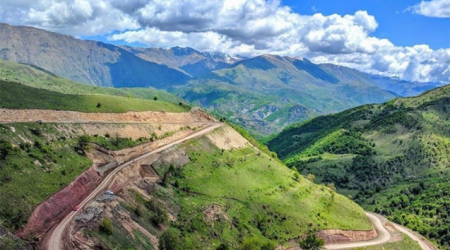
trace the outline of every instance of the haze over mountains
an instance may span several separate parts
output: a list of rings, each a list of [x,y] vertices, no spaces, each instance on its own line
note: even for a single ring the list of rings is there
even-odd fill
[[[0,40],[0,59],[34,65],[55,74],[78,82],[100,86],[117,87],[152,87],[169,91],[195,104],[199,105],[248,129],[255,134],[265,135],[280,131],[289,124],[307,119],[318,115],[341,111],[359,105],[369,103],[380,103],[401,95],[414,95],[438,85],[440,83],[411,83],[383,77],[372,76],[349,68],[329,64],[317,65],[305,59],[266,55],[249,58],[245,58],[218,53],[200,52],[190,48],[175,47],[170,49],[121,47],[94,41],[84,41],[68,36],[28,27],[11,26],[7,24],[0,24],[0,37],[5,38]]]

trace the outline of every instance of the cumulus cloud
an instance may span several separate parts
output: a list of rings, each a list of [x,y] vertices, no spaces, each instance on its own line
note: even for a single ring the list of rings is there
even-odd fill
[[[408,8],[407,10],[411,11],[414,13],[422,15],[429,17],[444,18],[450,18],[450,0],[434,0],[430,1],[423,1],[418,4]]]
[[[229,0],[215,1],[193,0],[15,0],[3,0],[0,4],[0,21],[33,26],[80,37],[94,35],[102,35],[113,41],[136,42],[154,47],[186,46],[205,51],[218,51],[226,53],[253,56],[268,53],[290,56],[300,56],[305,57],[316,63],[333,63],[350,67],[369,73],[391,76],[397,76],[403,79],[418,81],[439,81],[448,82],[450,78],[450,49],[432,50],[426,44],[407,47],[396,46],[387,39],[381,39],[371,35],[378,27],[377,19],[366,11],[360,11],[347,15],[325,15],[318,13],[311,15],[302,15],[281,4],[281,0]],[[435,0],[421,3],[409,9],[414,12],[425,15],[445,17],[449,15],[450,0]]]

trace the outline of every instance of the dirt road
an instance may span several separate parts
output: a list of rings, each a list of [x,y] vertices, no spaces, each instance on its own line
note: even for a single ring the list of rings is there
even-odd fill
[[[403,226],[399,225],[395,223],[392,223],[397,230],[407,235],[411,238],[418,243],[423,250],[438,250],[438,248],[437,248],[426,239],[422,236],[415,232]],[[383,216],[379,215],[376,216],[386,219]]]
[[[330,244],[325,246],[326,249],[334,250],[339,249],[346,249],[350,248],[363,247],[382,244],[390,240],[391,236],[389,232],[384,226],[381,220],[376,216],[370,213],[366,212],[367,217],[368,216],[376,230],[378,234],[378,235],[375,239],[367,241],[355,242],[344,243],[334,244]]]
[[[378,233],[378,237],[372,240],[367,241],[355,242],[344,243],[325,245],[325,248],[330,250],[343,249],[349,249],[359,247],[364,247],[376,245],[380,245],[386,243],[391,239],[391,235],[389,231],[385,228],[381,219],[388,221],[387,219],[380,215],[372,213],[366,212],[366,214],[370,219],[375,228]],[[439,250],[435,247],[423,237],[414,232],[409,229],[394,223],[392,223],[396,229],[403,233],[404,233],[418,243],[423,250]]]
[[[126,162],[119,166],[108,175],[89,196],[85,199],[79,204],[80,210],[82,209],[84,205],[106,190],[113,180],[116,174],[124,168],[135,162],[160,152],[175,145],[182,143],[193,138],[199,137],[214,130],[215,129],[223,125],[222,123],[213,123],[213,124],[191,135],[184,138],[168,144],[157,149]],[[44,245],[44,249],[53,250],[58,250],[63,249],[62,238],[65,231],[70,223],[76,215],[78,211],[73,211],[65,217],[54,229],[50,231],[51,234],[48,239],[46,248]]]
[[[121,123],[140,122],[160,124],[169,121],[174,124],[178,124],[202,122],[214,122],[215,119],[200,111],[193,108],[190,112],[175,113],[156,111],[134,112],[132,111],[124,113],[88,113],[73,111],[41,110],[25,109],[6,109],[0,108],[0,123],[27,122],[34,122],[38,121],[48,123],[88,123],[92,122],[99,123]]]

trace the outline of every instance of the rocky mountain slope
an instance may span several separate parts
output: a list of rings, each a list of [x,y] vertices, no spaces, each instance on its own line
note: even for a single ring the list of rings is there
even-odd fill
[[[34,65],[60,76],[83,83],[98,86],[129,87],[145,87],[150,86],[160,88],[166,88],[189,79],[187,75],[177,70],[172,69],[166,66],[144,60],[116,46],[94,41],[84,41],[68,36],[28,27],[11,26],[7,24],[0,24],[0,59]]]
[[[354,196],[356,201],[367,209],[383,213],[398,223],[405,225],[432,239],[440,245],[440,249],[450,249],[448,243],[450,226],[448,203],[449,195],[447,191],[449,187],[450,137],[449,122],[450,86],[445,86],[425,93],[416,97],[395,99],[380,105],[365,105],[336,114],[319,117],[303,123],[293,125],[268,141],[269,148],[275,151],[289,166],[297,168],[303,174],[314,174],[319,182],[335,184],[340,192]]]
[[[176,88],[173,92],[195,104],[226,117],[252,131],[267,134],[273,133],[292,123],[304,120],[322,114],[335,112],[366,103],[380,103],[391,99],[396,96],[392,93],[378,88],[365,74],[348,68],[332,65],[316,65],[305,59],[285,57],[270,55],[264,55],[239,62],[230,67],[214,71],[192,80],[187,85]]]

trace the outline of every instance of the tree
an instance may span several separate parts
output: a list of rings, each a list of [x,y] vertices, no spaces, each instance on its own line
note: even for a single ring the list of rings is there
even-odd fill
[[[89,148],[89,144],[91,140],[90,136],[86,134],[84,134],[78,138],[78,142],[76,148],[76,150],[79,150],[83,152],[84,154]]]
[[[159,241],[159,250],[174,250],[178,249],[180,233],[179,230],[178,230],[174,228],[170,228],[162,234]]]
[[[113,231],[113,224],[111,219],[107,218],[103,218],[101,228],[100,226],[101,231],[108,235],[112,235]]]
[[[324,240],[318,238],[315,232],[309,232],[306,237],[306,238],[300,241],[299,244],[302,250],[318,250],[323,249],[322,247],[324,244]]]
[[[312,182],[314,182],[315,177],[316,176],[312,174],[308,174],[307,177],[308,180]]]
[[[328,183],[327,187],[329,188],[333,201],[334,200],[336,191],[336,187],[335,187],[334,183],[330,183],[332,182]]]
[[[220,244],[216,250],[229,250],[233,249],[227,244],[224,243]]]
[[[6,157],[13,149],[12,144],[9,142],[5,140],[0,140],[0,160],[2,160],[6,159]]]

